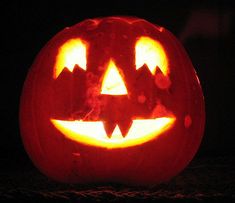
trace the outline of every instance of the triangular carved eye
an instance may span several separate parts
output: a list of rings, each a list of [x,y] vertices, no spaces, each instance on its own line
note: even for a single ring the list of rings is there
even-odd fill
[[[164,75],[167,75],[169,72],[168,66],[168,62],[166,54],[163,47],[159,42],[148,37],[143,36],[138,39],[135,46],[135,58],[136,68],[137,70],[143,66],[145,64],[146,64],[152,74],[154,75],[156,71],[156,68],[159,67],[159,68]]]
[[[77,65],[84,70],[86,70],[87,58],[86,60],[87,50],[88,44],[84,41],[79,38],[74,38],[76,39],[71,39],[67,41],[59,48],[54,69],[54,73],[53,76],[55,80],[60,74],[63,70],[65,68],[67,68],[71,73],[73,70],[75,65]]]

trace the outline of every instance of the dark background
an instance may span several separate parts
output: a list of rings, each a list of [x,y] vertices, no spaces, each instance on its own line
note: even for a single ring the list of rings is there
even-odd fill
[[[235,119],[234,105],[235,55],[234,18],[235,8],[231,1],[146,1],[111,1],[104,2],[91,0],[86,2],[77,0],[76,2],[66,1],[47,2],[35,1],[28,2],[24,1],[1,1],[1,47],[0,51],[1,63],[1,95],[0,99],[1,117],[1,130],[0,147],[1,169],[10,171],[21,167],[25,164],[31,164],[25,152],[21,141],[18,118],[20,94],[28,71],[34,59],[39,51],[54,35],[65,27],[73,25],[85,19],[90,18],[114,15],[126,15],[139,17],[164,27],[172,32],[183,44],[191,59],[200,79],[204,94],[206,107],[206,120],[205,133],[197,157],[202,157],[235,156],[235,135],[234,131]]]

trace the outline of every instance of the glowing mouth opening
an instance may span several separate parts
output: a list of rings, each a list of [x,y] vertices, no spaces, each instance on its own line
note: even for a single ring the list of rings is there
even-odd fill
[[[142,144],[151,140],[154,139],[167,130],[172,127],[175,121],[175,117],[162,117],[162,118],[139,120],[134,120],[126,136],[124,138],[117,124],[110,138],[108,137],[104,128],[104,125],[102,121],[87,121],[77,120],[69,121],[63,120],[51,119],[52,124],[63,134],[69,139],[78,142],[88,145],[107,148],[120,148],[133,146]]]

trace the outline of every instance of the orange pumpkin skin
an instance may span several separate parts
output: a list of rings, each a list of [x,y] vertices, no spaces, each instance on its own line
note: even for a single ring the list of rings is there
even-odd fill
[[[152,24],[142,19],[127,17],[108,17],[91,20],[86,20],[71,27],[63,30],[50,40],[40,52],[29,72],[23,88],[20,107],[20,124],[22,139],[26,150],[35,165],[41,172],[58,181],[74,183],[115,182],[137,185],[145,185],[154,184],[169,180],[183,170],[192,159],[199,147],[203,134],[205,119],[204,101],[201,87],[195,71],[183,47],[171,33],[163,28]],[[52,118],[63,120],[81,119],[90,111],[94,114],[85,119],[95,121],[103,121],[107,123],[117,123],[124,131],[128,131],[131,119],[139,118],[148,120],[154,112],[156,117],[160,117],[164,114],[173,114],[175,119],[171,127],[155,138],[143,143],[132,146],[112,148],[94,146],[69,139],[50,122]],[[135,52],[136,41],[142,36],[146,36],[159,42],[164,49],[167,58],[169,72],[166,80],[158,67],[156,74],[151,74],[146,65],[136,71]],[[87,69],[83,70],[77,66],[71,72],[65,68],[57,78],[53,77],[55,65],[60,48],[66,41],[78,38],[86,41],[89,45],[86,55],[87,61]],[[101,84],[110,59],[114,60],[123,77],[128,93],[120,96],[104,95],[100,94]],[[99,108],[91,111],[92,105]]]

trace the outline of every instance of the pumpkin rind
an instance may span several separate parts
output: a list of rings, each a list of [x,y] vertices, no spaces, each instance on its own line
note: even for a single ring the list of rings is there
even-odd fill
[[[127,17],[108,17],[96,19],[89,19],[63,30],[50,40],[39,53],[28,73],[22,92],[20,108],[20,124],[22,139],[26,150],[35,165],[41,172],[58,181],[77,183],[104,182],[117,182],[138,185],[156,184],[168,180],[183,170],[192,159],[199,147],[203,135],[205,119],[204,99],[199,80],[188,56],[179,41],[168,31],[160,26],[154,25],[142,19]],[[128,134],[134,119],[141,120],[168,117],[174,118],[172,125],[153,139],[134,145],[114,148],[82,143],[68,138],[53,124],[52,119],[68,121],[78,120],[98,122],[103,121],[106,134],[110,137],[117,124],[124,138]],[[161,67],[157,67],[155,71],[150,71],[146,63],[140,68],[136,68],[135,58],[136,60],[135,49],[136,43],[142,36],[155,40],[163,47],[169,70],[162,72]],[[71,69],[66,68],[56,73],[54,69],[60,48],[71,39],[80,39],[87,45],[86,64],[81,62],[81,67],[77,64]],[[127,94],[117,95],[101,94],[101,86],[110,60],[114,60],[125,85]]]

